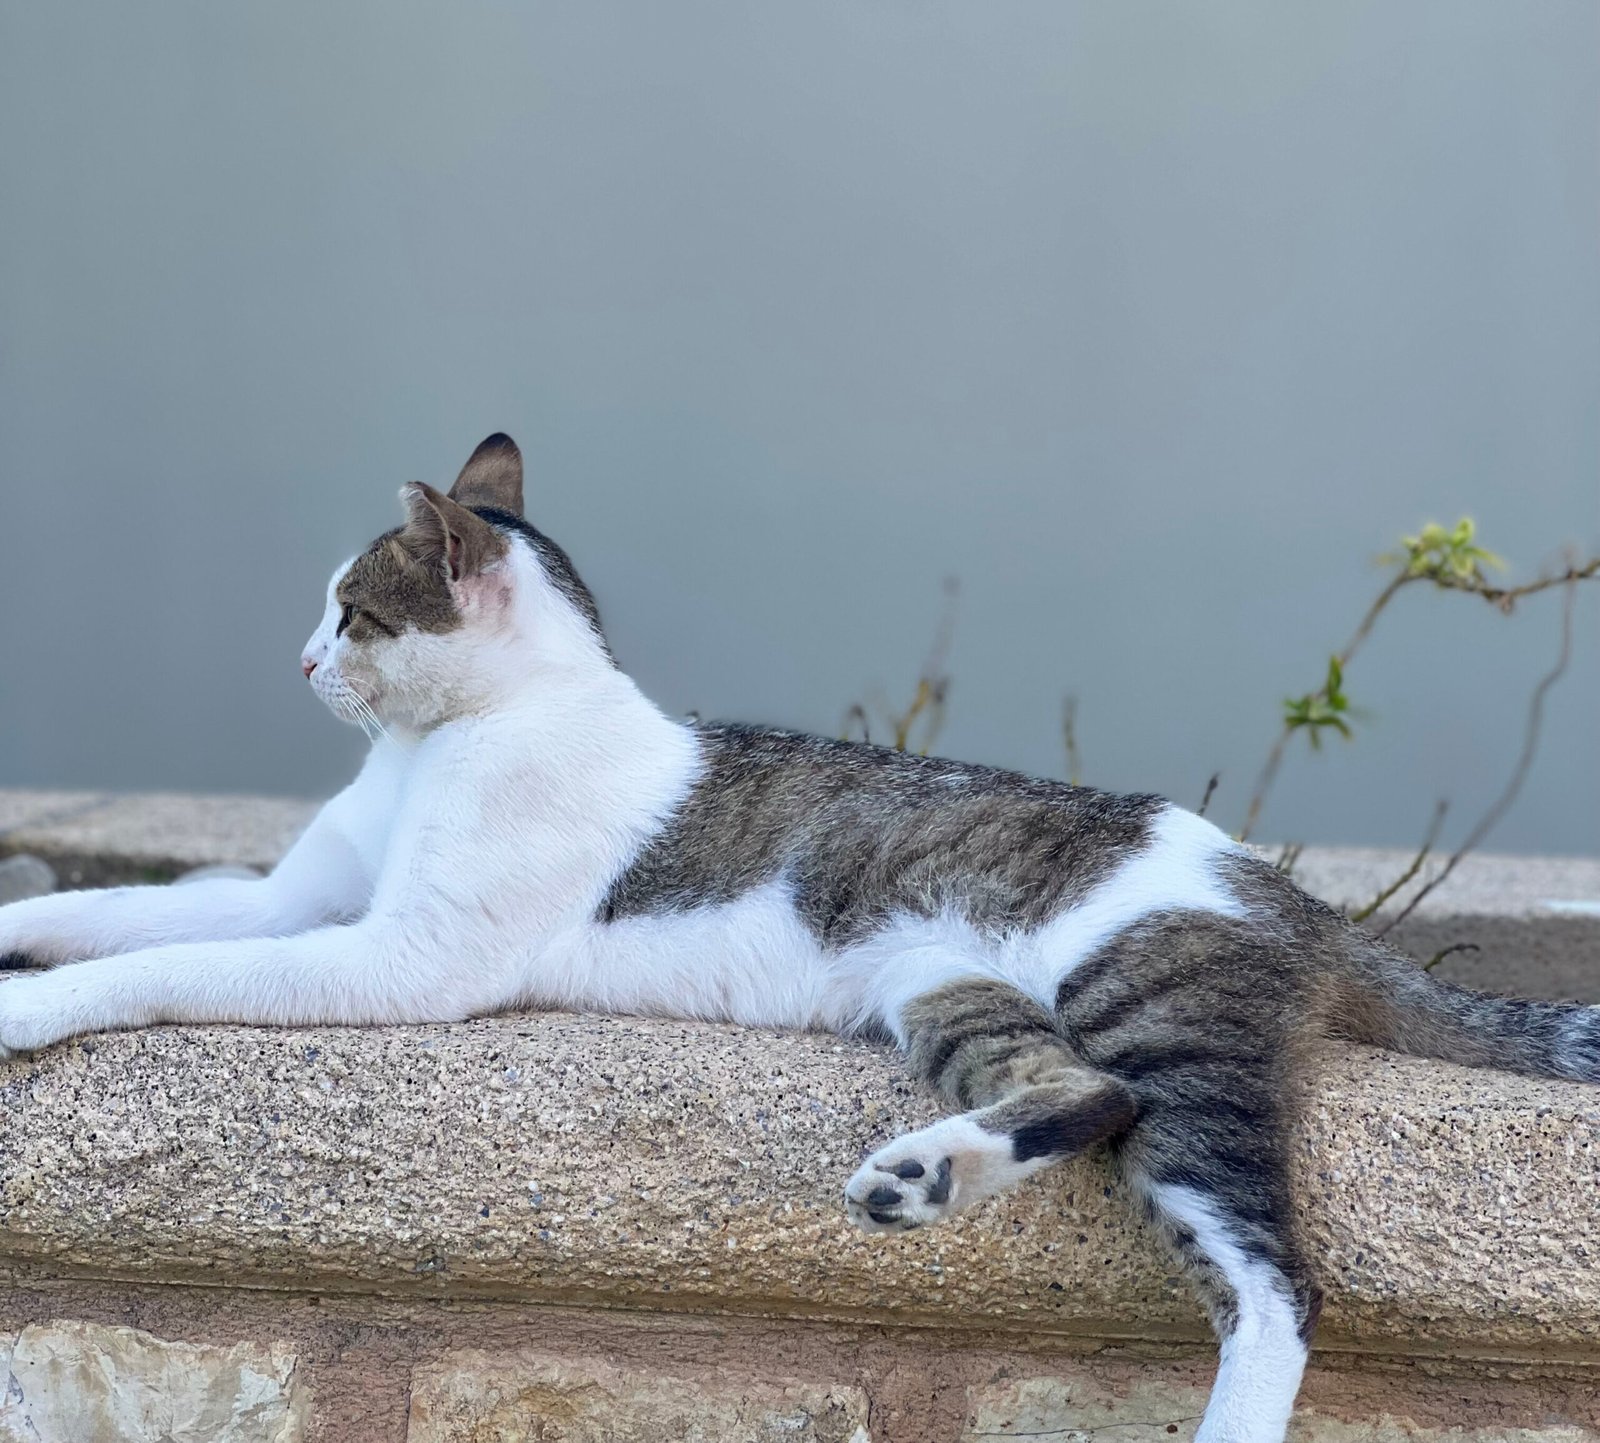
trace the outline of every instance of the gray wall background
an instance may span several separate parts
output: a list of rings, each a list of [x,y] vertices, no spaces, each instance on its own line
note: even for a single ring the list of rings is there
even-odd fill
[[[318,708],[296,669],[330,566],[397,518],[400,482],[449,479],[481,434],[507,428],[527,453],[531,518],[564,542],[600,595],[620,658],[664,705],[835,731],[851,698],[910,686],[949,573],[964,581],[947,752],[1058,773],[1060,694],[1077,690],[1088,779],[1197,801],[1208,773],[1224,769],[1218,818],[1236,823],[1284,694],[1312,687],[1379,581],[1369,558],[1422,520],[1468,513],[1521,570],[1554,560],[1560,543],[1600,544],[1600,9],[1592,1],[1284,4],[423,4],[8,3],[0,32],[0,784],[326,792],[351,770],[359,743]],[[1291,760],[1263,834],[1408,844],[1440,794],[1455,798],[1460,830],[1511,769],[1530,687],[1556,654],[1554,598],[1504,620],[1471,599],[1412,595],[1349,677],[1371,716],[1356,744]],[[1538,766],[1495,846],[1556,852],[1600,849],[1600,595],[1587,595]]]

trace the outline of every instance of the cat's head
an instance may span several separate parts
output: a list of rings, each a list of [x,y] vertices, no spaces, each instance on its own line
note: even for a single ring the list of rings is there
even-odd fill
[[[324,613],[302,656],[302,669],[319,696],[340,718],[370,727],[374,722],[419,733],[457,716],[492,707],[532,683],[547,669],[571,671],[612,665],[595,602],[561,549],[522,519],[522,458],[510,437],[496,433],[475,449],[447,496],[418,481],[401,489],[407,520],[336,570],[328,586]]]

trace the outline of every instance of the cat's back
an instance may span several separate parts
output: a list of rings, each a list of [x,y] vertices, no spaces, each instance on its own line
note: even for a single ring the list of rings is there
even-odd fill
[[[1007,930],[1042,925],[1151,843],[1158,819],[1170,806],[1158,796],[1113,794],[996,768],[767,727],[715,722],[694,727],[701,760],[691,791],[611,890],[602,909],[605,919],[729,902],[761,886],[782,882],[808,924],[828,943],[847,944],[898,913],[928,915],[951,908],[979,927]]]

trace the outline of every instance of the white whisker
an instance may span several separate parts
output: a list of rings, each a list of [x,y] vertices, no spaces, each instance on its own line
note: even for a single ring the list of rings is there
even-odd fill
[[[357,719],[370,739],[376,734],[392,742],[392,738],[369,704],[357,693],[352,690],[349,694],[355,706]]]

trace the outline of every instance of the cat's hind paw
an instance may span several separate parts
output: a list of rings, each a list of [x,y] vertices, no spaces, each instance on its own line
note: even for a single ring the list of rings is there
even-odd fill
[[[912,1230],[946,1217],[951,1185],[952,1160],[946,1156],[931,1166],[911,1157],[888,1169],[870,1160],[853,1176],[846,1190],[846,1208],[851,1221],[865,1232],[899,1232]]]
[[[973,1202],[1009,1184],[1015,1171],[1010,1137],[983,1129],[966,1117],[957,1116],[895,1139],[869,1156],[845,1187],[846,1210],[851,1222],[866,1232],[905,1232],[942,1221]]]

